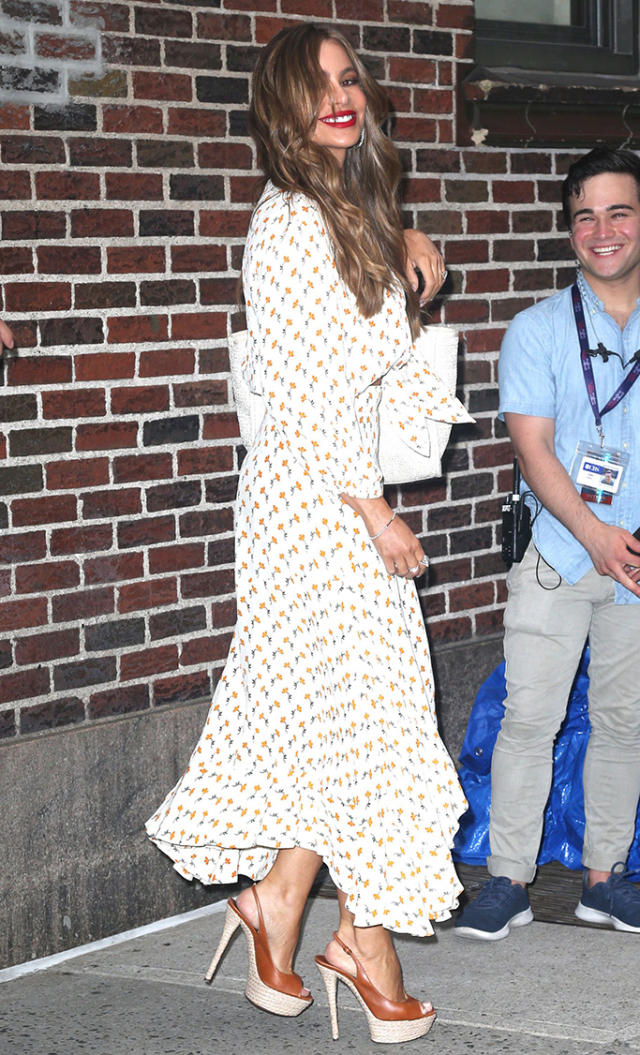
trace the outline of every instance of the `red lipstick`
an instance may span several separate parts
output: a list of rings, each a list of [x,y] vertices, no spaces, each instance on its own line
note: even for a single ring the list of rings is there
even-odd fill
[[[329,114],[318,119],[331,127],[340,128],[348,128],[356,125],[357,116],[355,111],[342,111]]]

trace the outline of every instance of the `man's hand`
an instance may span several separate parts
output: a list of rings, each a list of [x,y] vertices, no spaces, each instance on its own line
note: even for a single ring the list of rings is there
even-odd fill
[[[421,271],[424,281],[424,288],[420,296],[420,303],[424,304],[433,299],[445,281],[447,273],[444,259],[429,238],[421,232],[415,229],[407,229],[403,232],[407,254],[406,275],[415,292],[418,288],[418,279],[415,271],[416,267]]]
[[[557,518],[586,549],[597,572],[602,575],[607,575],[640,597],[640,553],[637,557],[632,550],[640,551],[640,544],[628,530],[614,525],[608,525],[599,520],[577,492],[571,478],[555,455],[554,443],[555,421],[551,418],[543,418],[506,412],[505,419],[520,465],[523,477],[540,502]]]
[[[8,326],[0,319],[0,358],[3,355],[5,347],[10,349],[14,349],[14,337],[12,332]]]
[[[640,543],[630,532],[619,526],[604,524],[595,518],[596,525],[589,525],[589,529],[582,541],[592,560],[594,567],[599,574],[609,576],[623,585],[640,598],[640,587],[638,583],[640,576]]]

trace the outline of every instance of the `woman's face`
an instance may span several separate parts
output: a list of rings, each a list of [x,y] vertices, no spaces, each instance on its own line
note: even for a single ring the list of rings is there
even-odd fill
[[[334,154],[340,165],[344,163],[346,151],[358,142],[364,123],[366,104],[366,99],[357,74],[343,46],[337,40],[327,39],[322,42],[319,52],[320,65],[327,78],[327,91],[320,104],[319,115],[312,139],[316,143],[327,148]]]

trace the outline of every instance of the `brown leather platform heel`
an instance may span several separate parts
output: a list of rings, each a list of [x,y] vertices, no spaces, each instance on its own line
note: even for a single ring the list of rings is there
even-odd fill
[[[269,948],[261,906],[255,886],[252,888],[257,907],[259,924],[257,931],[242,912],[233,899],[229,899],[222,936],[217,949],[205,976],[205,982],[211,983],[220,961],[234,932],[240,926],[247,937],[249,965],[245,994],[249,1000],[257,1006],[274,1014],[289,1017],[297,1016],[312,1003],[311,995],[302,995],[303,985],[301,978],[295,973],[285,973],[278,970],[273,963]]]
[[[435,1009],[424,1013],[418,1000],[408,997],[401,1001],[393,1001],[386,998],[376,989],[352,951],[343,942],[335,932],[333,938],[351,958],[356,968],[356,977],[352,976],[327,961],[324,956],[316,956],[315,959],[326,987],[330,1010],[333,1040],[339,1039],[337,1016],[337,984],[339,980],[346,984],[359,1001],[367,1017],[371,1039],[375,1043],[398,1043],[415,1039],[426,1035],[436,1019]]]

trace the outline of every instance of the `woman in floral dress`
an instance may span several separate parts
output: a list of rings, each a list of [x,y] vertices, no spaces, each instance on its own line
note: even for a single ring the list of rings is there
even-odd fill
[[[247,994],[256,1004],[283,1015],[299,1014],[312,998],[291,968],[304,906],[318,868],[324,860],[338,889],[339,928],[318,960],[335,1016],[336,981],[351,987],[366,1011],[373,1039],[391,1042],[423,1035],[434,1021],[433,1007],[406,996],[390,932],[432,934],[431,920],[448,918],[461,889],[449,850],[465,803],[451,762],[437,732],[429,651],[414,580],[427,564],[421,544],[407,524],[386,504],[377,457],[379,380],[407,352],[419,329],[419,304],[410,282],[396,193],[400,170],[395,150],[379,128],[386,112],[383,94],[341,34],[303,25],[280,32],[259,57],[253,81],[251,127],[267,179],[250,226],[242,269],[250,344],[246,369],[252,390],[263,395],[268,410],[242,468],[236,512],[238,620],[229,656],[202,734],[185,774],[147,825],[150,836],[184,876],[209,884],[250,876],[255,884],[229,903],[224,935],[210,971],[212,975],[232,931],[241,925],[249,941],[250,969]]]

